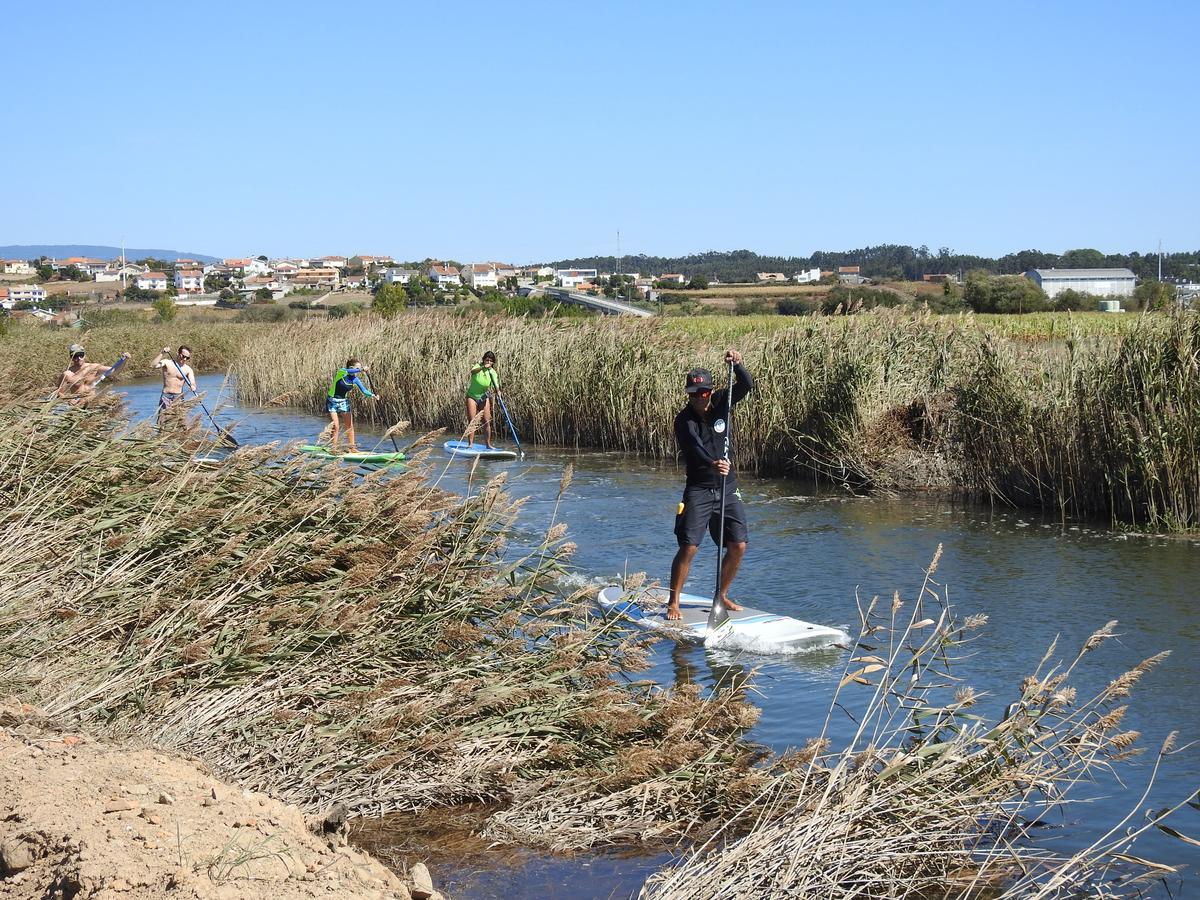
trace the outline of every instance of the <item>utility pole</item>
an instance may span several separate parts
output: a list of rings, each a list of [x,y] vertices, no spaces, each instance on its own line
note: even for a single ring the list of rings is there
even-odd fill
[[[1162,242],[1160,237],[1158,249],[1158,280],[1161,284],[1162,280]]]

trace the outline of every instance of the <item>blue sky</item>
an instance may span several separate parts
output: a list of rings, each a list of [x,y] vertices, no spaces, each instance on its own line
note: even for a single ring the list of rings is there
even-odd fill
[[[0,80],[6,110],[0,243],[120,243],[226,255],[368,253],[524,262],[615,251],[618,229],[623,252],[666,254],[738,248],[794,255],[894,242],[994,255],[1023,248],[1120,250],[1200,247],[1195,63],[1191,45],[1200,29],[1200,3],[706,3],[351,3],[110,4],[18,2],[4,16],[5,47],[18,55]]]

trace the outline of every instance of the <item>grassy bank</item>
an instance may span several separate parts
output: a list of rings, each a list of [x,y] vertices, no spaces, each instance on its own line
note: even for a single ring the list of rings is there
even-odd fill
[[[1008,339],[970,316],[946,317],[880,311],[851,317],[805,318],[767,329],[732,317],[683,326],[667,322],[495,320],[422,314],[387,320],[363,318],[350,325],[306,322],[249,342],[234,367],[242,397],[257,403],[295,403],[322,412],[329,376],[352,353],[369,364],[381,401],[361,405],[362,414],[380,421],[410,420],[421,427],[464,428],[462,402],[467,372],[485,348],[498,351],[510,411],[523,442],[600,448],[670,458],[676,451],[670,424],[682,401],[682,374],[698,363],[720,371],[722,349],[734,343],[745,352],[759,388],[736,416],[738,464],[761,473],[797,472],[852,489],[946,489],[1072,516],[1094,516],[1139,527],[1185,530],[1197,527],[1200,510],[1200,413],[1192,399],[1200,385],[1200,319],[1192,315],[1090,319],[1063,339]],[[1127,323],[1119,339],[1103,331],[1117,318]]]

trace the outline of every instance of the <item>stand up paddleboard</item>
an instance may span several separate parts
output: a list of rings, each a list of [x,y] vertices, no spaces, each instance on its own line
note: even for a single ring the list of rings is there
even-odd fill
[[[348,462],[367,463],[387,463],[401,461],[406,458],[403,452],[351,452],[339,453],[331,451],[328,447],[317,445],[303,445],[299,449],[303,452],[327,459],[335,459]]]
[[[472,458],[503,460],[513,460],[517,459],[517,453],[509,450],[494,448],[489,448],[485,445],[474,443],[469,444],[460,440],[451,440],[444,443],[444,450],[453,456]]]
[[[746,607],[739,611],[730,611],[728,621],[719,627],[722,643],[752,652],[775,653],[789,653],[850,642],[848,635],[840,630]],[[666,606],[670,593],[664,588],[648,588],[631,598],[619,585],[611,585],[601,589],[596,602],[606,614],[621,615],[639,627],[651,630],[660,630],[682,640],[703,644],[708,633],[707,622],[712,599],[685,593],[680,596],[681,620],[666,619]]]

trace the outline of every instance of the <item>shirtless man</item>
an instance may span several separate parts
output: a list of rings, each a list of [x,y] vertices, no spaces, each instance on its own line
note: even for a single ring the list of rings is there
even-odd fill
[[[178,349],[179,361],[175,360],[169,347],[163,347],[153,362],[153,367],[162,369],[163,384],[158,407],[161,413],[182,398],[185,382],[194,394],[196,390],[195,374],[189,363],[192,353],[190,347],[183,345]]]
[[[127,352],[122,353],[117,362],[111,365],[104,363],[90,363],[85,361],[85,350],[80,344],[72,344],[69,348],[71,363],[61,374],[55,389],[54,396],[75,401],[84,400],[94,395],[96,387],[108,371],[122,364],[131,355]]]

